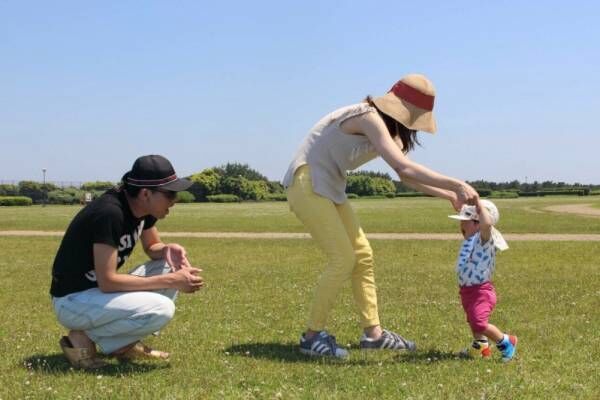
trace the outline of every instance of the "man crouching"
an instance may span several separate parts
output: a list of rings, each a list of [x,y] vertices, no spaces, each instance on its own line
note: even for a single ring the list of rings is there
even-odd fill
[[[59,342],[66,357],[74,367],[86,369],[98,368],[108,365],[96,356],[96,344],[105,353],[123,361],[138,357],[168,359],[169,353],[152,349],[141,343],[141,339],[159,330],[173,318],[175,307],[173,302],[178,292],[194,293],[205,285],[198,269],[191,266],[183,247],[175,243],[166,244],[162,242],[155,224],[158,219],[165,218],[176,199],[177,192],[185,190],[192,184],[189,180],[178,178],[170,162],[159,154],[138,157],[130,171],[123,176],[121,185],[108,191],[81,210],[71,222],[63,238],[53,264],[51,290],[54,310],[60,323],[70,330]],[[128,274],[120,274],[116,271],[125,263],[139,239],[151,260],[135,268]]]

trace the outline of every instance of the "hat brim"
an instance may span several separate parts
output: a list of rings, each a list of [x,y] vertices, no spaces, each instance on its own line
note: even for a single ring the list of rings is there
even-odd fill
[[[465,216],[459,215],[449,215],[448,217],[452,219],[459,220],[468,221],[473,219]]]
[[[391,117],[405,126],[409,129],[427,132],[433,134],[437,131],[437,125],[432,111],[425,110],[415,106],[408,102],[399,98],[393,93],[390,92],[383,96],[374,98],[373,102],[380,111]]]
[[[176,192],[185,191],[194,183],[189,180],[184,178],[179,178],[176,180],[168,183],[164,185],[158,186],[162,189],[171,191]]]

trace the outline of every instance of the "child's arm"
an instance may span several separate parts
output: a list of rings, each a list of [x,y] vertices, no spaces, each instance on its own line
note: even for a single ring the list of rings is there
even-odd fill
[[[482,244],[487,242],[491,239],[492,220],[486,208],[482,206],[481,201],[478,199],[476,207],[477,208],[477,212],[479,216],[479,220],[480,236]]]

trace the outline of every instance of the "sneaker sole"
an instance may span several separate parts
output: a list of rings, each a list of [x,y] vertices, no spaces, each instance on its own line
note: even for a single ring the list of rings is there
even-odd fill
[[[395,349],[391,348],[371,347],[362,347],[361,345],[360,349],[364,351],[380,351],[384,350],[395,351],[416,352],[417,351],[417,347],[411,348],[403,348]]]
[[[348,358],[348,354],[341,356],[325,354],[318,353],[312,350],[308,350],[306,349],[300,348],[300,353],[313,357],[333,358],[334,359],[344,359]]]
[[[492,360],[493,358],[493,354],[486,356],[479,354],[474,354],[476,355],[469,354],[468,350],[462,350],[454,354],[460,358],[476,360],[478,359],[487,360]]]
[[[381,348],[362,348],[359,350],[367,352],[378,351],[385,351],[398,352],[402,352],[413,353],[417,351],[415,348],[414,350],[408,349],[399,349]]]

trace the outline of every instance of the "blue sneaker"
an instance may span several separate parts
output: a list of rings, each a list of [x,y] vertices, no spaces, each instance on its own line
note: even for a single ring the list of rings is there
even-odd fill
[[[348,358],[348,352],[344,349],[337,346],[335,336],[330,335],[325,331],[321,331],[310,339],[305,339],[305,334],[303,333],[300,339],[300,352],[310,356],[327,356],[339,358]]]
[[[393,332],[384,329],[380,338],[376,340],[370,338],[363,334],[360,340],[360,349],[386,349],[399,350],[416,351],[416,345],[413,341],[407,340],[401,336]]]
[[[502,355],[502,361],[505,362],[512,360],[515,354],[518,340],[516,336],[510,335],[505,334],[503,340],[497,344],[497,348],[501,351]]]

